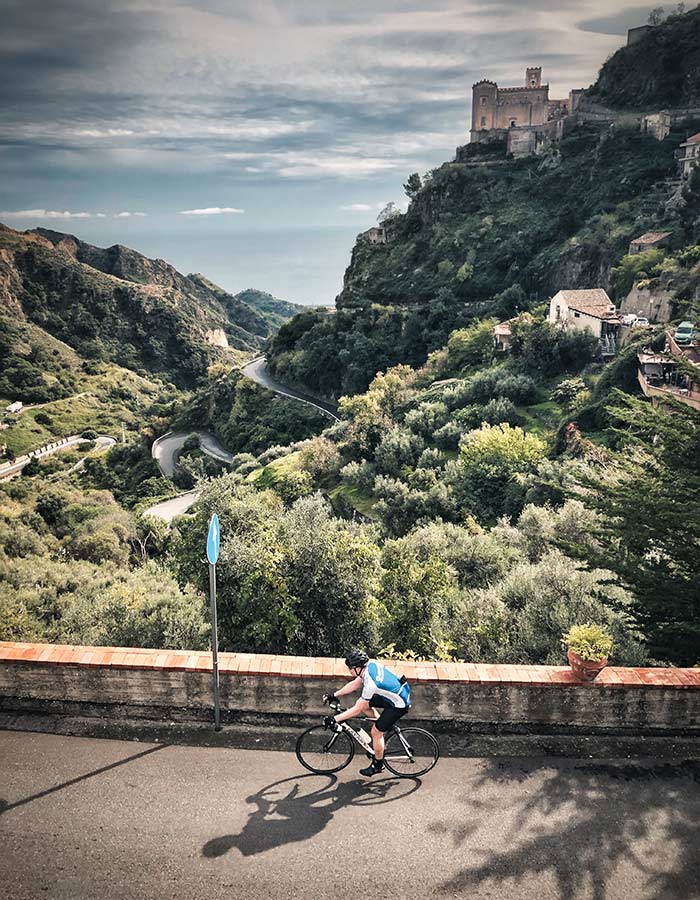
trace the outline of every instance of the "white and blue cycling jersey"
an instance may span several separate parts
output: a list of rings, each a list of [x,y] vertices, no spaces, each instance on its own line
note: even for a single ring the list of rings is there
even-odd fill
[[[398,676],[382,665],[372,660],[367,665],[362,676],[363,684],[361,698],[370,702],[374,697],[381,697],[390,705],[396,708],[410,708],[410,687],[408,683],[402,684]]]

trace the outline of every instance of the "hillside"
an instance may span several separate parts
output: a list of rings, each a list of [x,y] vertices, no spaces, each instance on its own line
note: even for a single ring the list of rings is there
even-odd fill
[[[660,142],[633,123],[625,126],[572,121],[563,139],[534,157],[509,159],[503,141],[461,147],[456,158],[421,177],[413,173],[404,185],[410,201],[406,214],[395,214],[384,222],[386,243],[370,243],[364,234],[358,235],[333,317],[307,310],[280,329],[270,345],[269,367],[274,376],[332,398],[364,390],[376,372],[401,363],[418,366],[457,329],[482,316],[505,319],[547,301],[560,289],[604,287],[619,306],[632,286],[631,277],[665,291],[673,318],[691,314],[700,300],[700,273],[689,270],[683,251],[700,243],[700,175],[680,187],[675,153],[688,134],[700,130],[700,119],[689,114]],[[611,89],[620,85],[619,104],[638,108],[660,100],[655,91],[670,88],[675,104],[693,102],[700,73],[698,66],[700,9],[670,18],[638,44],[622,49],[605,64],[593,92],[607,103]],[[627,257],[630,240],[646,232],[672,232],[670,248],[635,261]],[[647,75],[658,68],[657,89]]]
[[[614,271],[624,260],[630,239],[647,231],[672,231],[674,250],[699,242],[700,186],[694,181],[681,193],[672,181],[675,171],[674,151],[686,132],[675,131],[662,143],[633,129],[606,130],[582,124],[543,156],[507,161],[495,150],[492,156],[465,163],[446,163],[428,175],[413,197],[406,214],[390,219],[388,244],[373,245],[359,235],[337,301],[338,315],[330,317],[307,311],[281,328],[271,343],[270,368],[281,380],[304,385],[329,397],[364,390],[376,371],[401,363],[420,365],[430,351],[444,344],[451,330],[481,316],[506,318],[545,301],[560,289],[603,287],[620,303]]]
[[[598,79],[589,92],[592,98],[612,108],[651,110],[700,107],[700,8],[696,8],[682,15],[670,15],[661,26],[652,29],[643,39],[629,47],[621,47],[601,68]]]
[[[240,358],[236,351],[248,353],[258,350],[274,326],[265,314],[199,276],[185,276],[163,260],[153,260],[119,244],[105,249],[92,246],[68,234],[42,229],[21,233],[0,225],[0,311],[14,324],[30,322],[92,360],[108,360],[132,369],[142,369],[183,386],[193,385],[212,361]]]

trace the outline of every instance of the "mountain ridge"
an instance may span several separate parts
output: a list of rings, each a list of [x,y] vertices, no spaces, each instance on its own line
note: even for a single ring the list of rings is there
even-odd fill
[[[89,358],[106,359],[134,369],[143,368],[184,386],[193,385],[213,361],[239,361],[244,354],[259,351],[283,315],[278,312],[275,320],[201,276],[185,276],[165,260],[149,258],[119,243],[102,249],[67,233],[41,228],[20,232],[0,223],[0,310],[14,320],[28,320]]]

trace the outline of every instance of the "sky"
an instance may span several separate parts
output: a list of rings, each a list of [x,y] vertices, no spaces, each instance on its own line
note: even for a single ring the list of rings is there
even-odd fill
[[[504,86],[521,85],[527,65],[541,65],[553,98],[593,83],[601,63],[625,41],[626,29],[645,22],[651,7],[604,0],[183,0],[0,0],[0,221],[20,230],[40,226],[68,232],[102,247],[121,242],[151,257],[164,258],[184,272],[199,272],[233,292],[252,286],[300,303],[329,305],[338,293],[357,233],[369,227],[386,202],[405,203],[402,185],[411,172],[423,173],[453,157],[456,147],[468,141],[472,83],[486,76]]]

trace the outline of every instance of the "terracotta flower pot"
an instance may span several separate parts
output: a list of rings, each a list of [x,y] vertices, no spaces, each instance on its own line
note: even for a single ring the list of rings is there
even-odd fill
[[[574,651],[570,649],[568,651],[568,659],[574,674],[578,679],[584,682],[590,682],[594,681],[600,671],[607,666],[607,658],[599,661],[592,661],[584,659]]]

